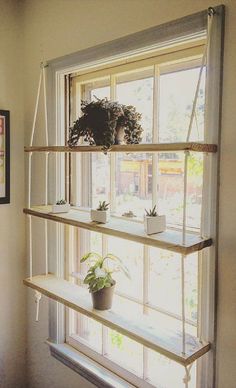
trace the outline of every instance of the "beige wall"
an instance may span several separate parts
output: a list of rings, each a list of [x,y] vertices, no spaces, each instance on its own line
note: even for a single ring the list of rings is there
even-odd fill
[[[32,120],[34,102],[39,69],[39,64],[42,59],[50,59],[60,56],[132,33],[177,18],[181,17],[220,3],[212,0],[78,0],[25,0],[24,34],[25,48],[25,72],[26,100],[25,121],[27,130]],[[236,321],[236,288],[235,284],[236,270],[236,240],[235,236],[236,210],[235,202],[236,194],[236,183],[233,174],[233,170],[236,163],[235,97],[236,83],[236,52],[235,48],[236,36],[236,0],[226,0],[226,26],[224,72],[223,114],[222,133],[220,204],[220,239],[219,243],[218,304],[217,376],[218,388],[234,388],[236,384],[236,337],[235,333]],[[48,356],[48,351],[43,342],[47,335],[47,321],[42,320],[37,326],[33,323],[32,305],[29,305],[29,361],[28,365],[31,387],[45,388],[50,386],[59,388],[68,387],[87,387],[84,381],[66,368]],[[16,148],[15,158],[19,152]],[[42,312],[46,316],[46,311]]]
[[[14,387],[25,388],[25,290],[22,283],[22,279],[25,273],[24,219],[22,208],[24,201],[24,163],[23,148],[24,142],[22,76],[22,33],[20,27],[21,11],[19,6],[13,0],[5,1],[0,0],[0,109],[10,110],[11,132],[11,204],[0,205],[0,384],[1,388]]]

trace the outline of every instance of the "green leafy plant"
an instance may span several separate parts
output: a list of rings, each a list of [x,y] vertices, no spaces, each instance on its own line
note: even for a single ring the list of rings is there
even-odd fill
[[[99,205],[96,210],[101,211],[107,211],[109,207],[109,203],[106,203],[106,201],[99,201]]]
[[[56,205],[63,205],[67,203],[66,200],[62,199],[60,201],[59,199],[56,203]]]
[[[82,116],[75,121],[73,126],[70,128],[68,144],[71,147],[76,146],[80,138],[82,138],[91,145],[101,145],[103,150],[105,153],[110,149],[113,144],[116,144],[116,137],[120,128],[124,128],[124,141],[128,144],[138,144],[141,140],[141,135],[143,130],[140,124],[141,114],[137,112],[134,106],[128,106],[111,101],[106,98],[102,99],[95,97],[96,100],[91,102],[83,101],[81,103]]]
[[[156,205],[151,209],[149,211],[145,209],[146,215],[150,217],[156,217],[157,216]]]
[[[130,278],[128,269],[124,266],[122,262],[118,257],[114,255],[109,253],[103,257],[99,254],[95,252],[89,252],[82,257],[80,261],[81,263],[85,262],[89,259],[89,268],[86,276],[83,282],[89,286],[89,292],[93,293],[98,291],[106,287],[110,287],[115,284],[115,280],[112,277],[112,273],[122,271],[126,276]]]

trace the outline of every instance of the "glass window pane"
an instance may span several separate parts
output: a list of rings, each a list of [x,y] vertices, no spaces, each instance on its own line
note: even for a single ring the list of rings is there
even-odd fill
[[[143,346],[124,335],[117,332],[115,330],[107,329],[106,349],[105,354],[106,357],[117,363],[121,366],[141,377],[143,376]],[[131,317],[142,313],[142,306],[119,297],[116,296],[114,305],[114,309],[121,314],[128,315]]]
[[[82,256],[89,252],[95,252],[102,255],[102,234],[94,232],[90,232],[85,230],[80,230],[80,235],[78,249],[78,256],[77,258],[79,271],[83,279],[86,275],[89,267],[89,263],[88,262],[80,263],[80,260]],[[82,280],[81,280],[80,284],[87,288],[87,285],[84,285]]]
[[[200,228],[201,224],[202,199],[203,179],[203,154],[199,153],[190,153],[188,161],[188,181],[187,204],[187,226],[194,228]]]
[[[137,376],[142,377],[143,371],[142,365],[143,359],[143,349],[142,345],[119,333],[114,330],[108,329],[107,332],[107,352],[105,356],[115,362],[119,365],[136,374]]]
[[[150,261],[149,302],[154,306],[177,315],[181,316],[181,255],[156,248],[150,248]],[[196,253],[189,255],[185,258],[185,296],[186,318],[191,320],[197,322],[198,285],[198,258]]]
[[[101,79],[83,84],[82,87],[82,94],[83,98],[87,101],[93,101],[97,98],[101,99],[106,98],[110,99],[110,80],[108,76],[107,78]]]
[[[113,254],[119,257],[128,269],[130,274],[130,279],[121,272],[115,273],[114,272],[113,276],[116,281],[116,291],[133,298],[137,299],[142,300],[143,290],[143,245],[139,244],[129,241],[117,238],[109,237],[108,240],[108,252]]]
[[[146,70],[142,70],[124,75],[119,75],[117,78],[117,98],[118,102],[127,105],[132,105],[136,107],[137,112],[141,113],[142,117],[141,124],[144,130],[142,136],[142,143],[150,143],[152,140],[152,128],[153,106],[153,68]]]
[[[102,325],[94,320],[85,316],[84,315],[79,313],[75,313],[76,315],[76,323],[75,327],[76,332],[75,333],[71,333],[71,335],[76,336],[78,336],[78,341],[80,340],[88,346],[100,353],[102,352]]]
[[[103,201],[110,202],[110,156],[102,153],[92,153],[91,156],[91,165],[92,163],[91,170],[92,179],[91,190],[91,205],[93,208],[97,208],[99,201]]]
[[[183,153],[159,153],[158,156],[158,210],[160,214],[165,214],[166,216],[167,223],[178,225],[182,225],[183,219],[183,204],[184,166],[184,157]]]
[[[185,371],[184,367],[171,360],[160,354],[149,349],[147,349],[147,380],[157,388],[183,388],[184,386],[183,379],[185,375]],[[196,364],[194,363],[191,369],[191,379],[188,384],[188,388],[194,388],[196,385]]]
[[[116,188],[115,186],[116,194],[116,213],[120,215],[132,211],[137,216],[143,219],[143,216],[145,212],[145,208],[151,207],[152,201],[152,156],[149,154],[128,154],[120,153],[116,155],[116,171],[115,178]]]
[[[193,102],[197,85],[200,67],[195,68],[165,73],[165,69],[163,69],[160,78],[160,95],[159,110],[160,114],[159,119],[159,142],[182,142],[186,141],[187,134],[189,125]],[[205,93],[205,71],[203,73],[197,105],[195,119],[193,125],[192,132],[190,140],[200,141],[204,141],[204,115]]]
[[[159,214],[166,214],[167,223],[178,225],[182,225],[183,223],[184,174],[184,153],[180,152],[176,153],[173,152],[169,153],[158,153],[158,204]],[[192,228],[199,229],[201,222],[202,187],[203,179],[203,158],[202,154],[195,153],[191,152],[189,156],[188,164],[187,211],[186,215],[187,219],[187,226]]]

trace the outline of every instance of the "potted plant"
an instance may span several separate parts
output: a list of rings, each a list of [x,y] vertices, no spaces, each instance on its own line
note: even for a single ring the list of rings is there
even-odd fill
[[[52,207],[52,213],[64,213],[69,212],[70,208],[70,204],[68,203],[63,199],[56,201],[56,204],[53,204]]]
[[[110,204],[105,201],[99,201],[99,207],[98,205],[97,209],[91,209],[90,213],[91,217],[91,220],[97,222],[102,223],[106,223],[109,221],[110,215],[109,210],[108,212],[109,205]]]
[[[143,130],[140,124],[141,114],[137,112],[134,106],[129,106],[108,100],[107,98],[101,99],[94,97],[97,99],[91,102],[83,101],[81,103],[82,116],[78,118],[70,129],[68,144],[71,147],[76,146],[80,138],[82,138],[91,145],[100,145],[105,153],[110,149],[113,144],[138,144],[141,140],[141,135]]]
[[[145,209],[146,214],[144,217],[144,222],[145,232],[149,235],[159,233],[165,231],[166,227],[166,216],[164,215],[158,215],[156,209],[156,205],[151,209],[149,211]]]
[[[112,277],[112,273],[116,272],[121,271],[129,278],[129,272],[127,268],[123,265],[121,260],[116,256],[109,253],[103,257],[99,254],[94,252],[89,252],[82,257],[80,261],[81,263],[85,262],[89,259],[89,268],[86,276],[83,282],[84,284],[88,285],[92,298],[93,308],[100,310],[106,310],[111,308],[113,298],[114,290],[116,282]]]

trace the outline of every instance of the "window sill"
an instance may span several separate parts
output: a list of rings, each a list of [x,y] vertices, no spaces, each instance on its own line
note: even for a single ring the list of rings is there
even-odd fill
[[[99,388],[133,388],[134,386],[130,384],[113,373],[103,367],[83,354],[66,344],[55,344],[49,340],[45,342],[49,345],[51,356],[55,358],[59,361],[73,370],[87,380]]]

